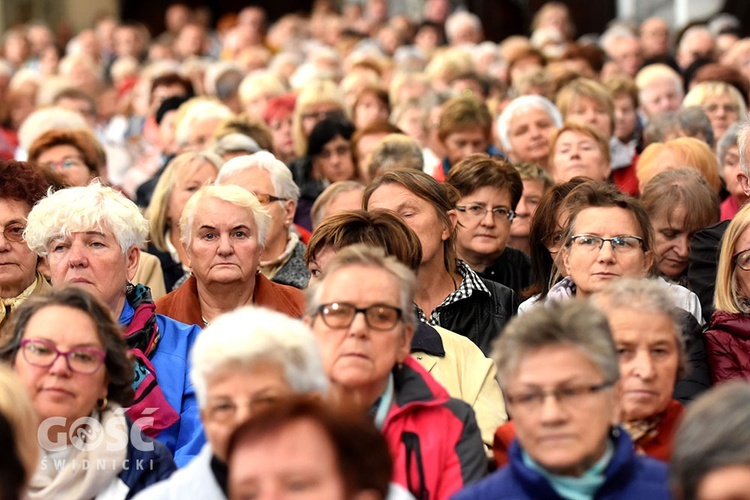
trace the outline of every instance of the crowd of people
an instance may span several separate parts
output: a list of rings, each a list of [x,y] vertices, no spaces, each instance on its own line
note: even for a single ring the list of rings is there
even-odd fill
[[[341,11],[321,0],[308,15],[288,14],[270,23],[261,7],[250,6],[211,22],[205,11],[174,2],[165,12],[166,31],[153,37],[143,25],[102,14],[91,26],[62,41],[41,21],[8,28],[0,42],[0,499],[316,498],[321,499],[649,498],[744,499],[750,483],[750,208],[750,39],[742,39],[739,20],[725,15],[675,31],[660,17],[633,23],[614,20],[601,35],[577,38],[569,9],[561,2],[545,2],[535,15],[529,35],[487,42],[478,17],[443,0],[425,0],[421,19],[389,14],[386,0],[345,3]]]

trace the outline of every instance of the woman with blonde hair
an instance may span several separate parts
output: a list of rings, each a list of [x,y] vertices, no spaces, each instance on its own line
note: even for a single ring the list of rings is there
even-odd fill
[[[723,238],[720,250],[714,299],[715,310],[712,316],[710,326],[705,335],[707,355],[713,382],[716,383],[735,378],[747,379],[750,375],[750,290],[750,206],[745,205],[738,212],[729,224]]]
[[[37,440],[37,428],[35,424],[38,419],[29,397],[19,379],[10,368],[0,365],[0,416],[7,422],[12,438],[13,449],[5,449],[4,453],[5,457],[1,462],[3,471],[0,476],[0,485],[3,489],[0,493],[0,498],[7,499],[22,498],[22,491],[12,491],[20,485],[20,490],[25,490],[37,467],[39,452]],[[9,473],[18,474],[12,485],[7,482]],[[14,456],[21,468],[15,469],[11,467],[11,461]]]
[[[726,132],[730,125],[737,122],[747,114],[747,108],[745,102],[740,92],[733,86],[725,82],[717,81],[707,81],[696,84],[687,94],[682,101],[682,107],[701,106],[711,122],[715,138],[721,138]]]
[[[221,158],[210,152],[180,154],[170,162],[156,185],[151,201],[145,213],[146,217],[150,222],[149,231],[149,241],[147,251],[157,256],[160,260],[167,292],[172,291],[189,271],[186,267],[186,253],[181,243],[180,216],[185,205],[191,196],[199,189],[215,180],[223,163]]]
[[[714,154],[705,142],[691,137],[681,137],[662,143],[655,143],[648,146],[643,152],[636,166],[636,174],[639,185],[639,191],[642,191],[647,183],[660,172],[671,169],[687,167],[699,171],[706,180],[711,188],[718,194],[721,188],[721,181],[719,173],[719,164]]]

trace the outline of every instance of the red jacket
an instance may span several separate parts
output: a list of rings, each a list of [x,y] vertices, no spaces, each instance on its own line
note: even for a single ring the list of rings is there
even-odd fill
[[[394,369],[394,402],[383,424],[382,432],[388,443],[394,462],[393,481],[407,489],[418,499],[445,500],[466,485],[483,477],[487,471],[487,461],[480,433],[472,409],[464,402],[450,397],[445,389],[410,356],[400,369]]]
[[[156,301],[156,312],[186,324],[194,324],[203,328],[204,324],[202,317],[197,288],[197,281],[193,275],[178,288]],[[261,274],[257,275],[253,299],[253,305],[266,307],[285,314],[295,318],[301,317],[304,312],[304,297],[301,291],[292,287],[271,282]]]
[[[746,379],[750,378],[750,315],[729,313],[716,310],[712,316],[710,326],[705,335],[707,357],[711,371],[712,381],[716,383],[732,379],[742,378]]]

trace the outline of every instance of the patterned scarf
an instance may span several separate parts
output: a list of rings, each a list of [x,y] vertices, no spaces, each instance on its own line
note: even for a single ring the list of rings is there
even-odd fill
[[[628,432],[632,439],[637,452],[641,454],[645,454],[641,446],[657,436],[658,432],[658,427],[665,415],[665,412],[645,419],[631,421],[622,423],[622,427]]]
[[[139,425],[144,433],[150,437],[156,437],[162,431],[179,421],[179,415],[166,400],[156,378],[155,370],[150,359],[157,347],[160,339],[160,334],[156,320],[155,305],[148,288],[140,284],[134,285],[128,284],[126,295],[126,299],[135,311],[130,324],[125,327],[125,340],[133,356],[135,367],[133,386],[135,397],[133,402],[126,413],[135,423]]]
[[[8,298],[0,298],[0,324],[4,321],[6,314],[11,313],[27,299],[34,291],[39,283],[39,280],[43,280],[44,278],[38,271],[34,280],[30,285],[17,296]]]

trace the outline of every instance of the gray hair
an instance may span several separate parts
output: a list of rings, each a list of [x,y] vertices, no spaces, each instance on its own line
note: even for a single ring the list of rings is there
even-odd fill
[[[606,316],[589,303],[578,299],[573,299],[567,301],[550,303],[544,307],[536,307],[533,314],[518,316],[509,323],[493,347],[492,357],[497,367],[497,379],[502,389],[506,389],[517,368],[524,358],[541,348],[559,346],[573,346],[596,366],[606,381],[613,383],[620,379],[617,354]]]
[[[671,134],[681,132],[690,137],[697,137],[702,135],[709,147],[713,148],[714,142],[714,132],[709,118],[701,106],[690,106],[682,108],[677,111],[660,113],[651,120],[650,120],[644,131],[644,137],[646,144],[650,144],[658,142],[666,142],[665,138]]]
[[[743,381],[734,381],[715,388],[702,396],[689,407],[674,439],[674,446],[669,467],[669,479],[670,485],[677,498],[689,500],[697,498],[697,491],[703,479],[712,472],[722,468],[737,465],[750,466],[750,399],[750,385]]]
[[[394,257],[386,255],[385,250],[381,248],[373,247],[363,244],[356,244],[341,249],[331,261],[320,279],[306,290],[307,308],[306,313],[308,317],[313,318],[317,314],[317,310],[321,304],[321,297],[328,277],[337,271],[347,267],[358,266],[380,269],[388,273],[397,281],[400,292],[400,306],[402,313],[402,320],[406,325],[416,326],[416,317],[413,304],[416,291],[416,277],[413,271]],[[354,282],[351,286],[357,286]]]
[[[260,245],[264,247],[270,223],[270,216],[254,195],[241,187],[233,185],[224,186],[205,186],[197,191],[188,201],[180,218],[181,240],[188,248],[191,244],[192,228],[199,202],[205,199],[213,198],[228,202],[245,209],[252,213],[257,229],[257,237]]]
[[[41,256],[46,256],[53,241],[68,237],[75,232],[86,232],[97,229],[109,229],[113,234],[124,254],[133,247],[142,247],[148,235],[149,224],[135,204],[119,192],[109,187],[101,185],[97,180],[87,186],[67,188],[50,194],[38,202],[32,209],[27,219],[27,226],[23,236],[29,248]]]
[[[657,280],[645,278],[623,278],[614,281],[592,296],[592,302],[607,315],[610,310],[625,308],[667,316],[673,324],[673,333],[675,337],[679,362],[677,377],[681,378],[687,371],[687,364],[683,331],[685,320],[685,311],[676,305],[673,295]]]
[[[746,118],[738,125],[737,140],[741,171],[747,176],[750,177],[750,159],[748,156],[750,153],[750,118]]]
[[[308,326],[298,320],[265,308],[248,306],[220,316],[211,323],[197,339],[191,352],[192,368],[190,375],[200,407],[205,407],[209,387],[214,378],[240,369],[249,370],[258,365],[275,364],[282,368],[285,380],[295,392],[304,393],[318,392],[324,394],[327,390],[328,383],[314,336]]]
[[[503,146],[506,150],[511,147],[509,134],[510,123],[515,116],[530,109],[538,109],[544,112],[549,116],[556,128],[562,127],[563,120],[559,110],[549,99],[539,95],[525,95],[513,99],[505,108],[498,118],[497,125],[498,133]]]
[[[740,128],[740,124],[736,122],[731,125],[720,139],[716,142],[717,157],[721,166],[723,165],[729,149],[734,146],[738,146],[738,132]]]
[[[175,140],[180,147],[184,147],[188,145],[191,130],[197,123],[208,120],[215,119],[224,120],[232,118],[234,115],[230,109],[220,102],[204,98],[194,98],[194,100],[184,103],[187,105],[185,114],[176,126],[175,133]]]
[[[472,13],[460,10],[455,12],[454,12],[448,16],[445,22],[445,29],[446,37],[450,43],[454,40],[458,32],[463,25],[468,25],[476,32],[482,34],[482,25],[479,17]]]
[[[286,165],[275,157],[272,153],[265,151],[260,151],[251,155],[245,155],[234,158],[224,164],[215,182],[216,185],[224,185],[232,183],[231,178],[234,175],[254,168],[268,172],[277,197],[293,200],[295,203],[299,200],[300,191],[292,176],[291,171]]]

